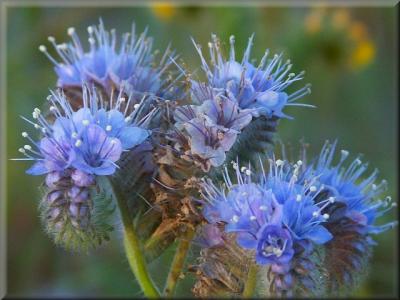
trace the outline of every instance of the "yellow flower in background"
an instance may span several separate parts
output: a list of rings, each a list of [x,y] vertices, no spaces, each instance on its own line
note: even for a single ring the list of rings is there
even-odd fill
[[[343,8],[341,9],[335,10],[332,15],[332,25],[337,29],[341,29],[345,28],[349,25],[350,19],[350,14],[348,9]]]
[[[168,21],[175,15],[176,11],[176,7],[171,3],[166,2],[164,3],[156,3],[151,5],[151,9],[154,15],[158,18],[164,21]]]
[[[371,63],[375,57],[376,47],[373,41],[369,36],[367,25],[362,22],[353,19],[351,15],[351,10],[347,8],[329,9],[322,7],[312,8],[304,20],[304,29],[311,39],[310,42],[315,44],[315,49],[320,52],[321,57],[330,65],[337,65],[340,67],[346,67],[355,70],[357,70]]]
[[[358,41],[366,39],[368,36],[366,25],[359,21],[353,21],[350,27],[349,31],[349,35],[353,40]]]
[[[307,32],[310,33],[316,33],[320,31],[321,29],[321,23],[324,16],[325,9],[322,7],[317,7],[319,8],[314,8],[312,9],[310,14],[306,16],[305,21],[305,27]]]
[[[371,63],[375,56],[375,54],[376,50],[375,45],[372,40],[363,40],[359,42],[358,42],[355,48],[352,52],[350,60],[351,66],[355,68],[360,68],[367,65]]]

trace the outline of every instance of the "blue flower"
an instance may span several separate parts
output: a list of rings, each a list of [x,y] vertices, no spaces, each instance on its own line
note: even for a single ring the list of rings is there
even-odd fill
[[[283,63],[282,60],[282,54],[273,56],[273,58],[268,61],[268,49],[257,67],[250,62],[250,53],[253,41],[253,36],[251,36],[241,62],[236,61],[234,45],[235,41],[232,35],[230,39],[230,54],[227,60],[222,53],[219,39],[214,35],[212,35],[212,40],[209,44],[211,61],[209,65],[203,55],[200,47],[193,42],[200,56],[202,64],[202,68],[205,73],[207,78],[207,82],[204,87],[199,81],[192,80],[191,90],[195,99],[202,100],[207,99],[209,93],[214,91],[222,93],[232,100],[236,102],[241,109],[252,109],[252,114],[257,117],[263,115],[270,118],[274,116],[278,118],[289,117],[282,111],[285,106],[311,106],[292,102],[311,92],[309,84],[291,94],[287,94],[287,88],[293,83],[302,79],[304,72],[302,72],[297,75],[289,72],[292,66],[289,60]]]
[[[88,41],[90,46],[89,50],[85,50],[74,28],[68,28],[68,35],[71,36],[72,42],[68,43],[57,44],[54,37],[49,38],[62,62],[59,62],[48,53],[46,48],[43,44],[38,48],[53,62],[58,79],[58,86],[63,88],[74,87],[80,87],[83,82],[93,82],[99,84],[109,92],[113,87],[119,89],[123,87],[130,92],[150,93],[162,97],[171,97],[176,90],[170,79],[166,78],[174,58],[174,54],[168,48],[158,64],[153,53],[153,43],[151,38],[147,37],[146,30],[138,36],[133,23],[131,33],[122,34],[119,44],[115,30],[107,31],[101,20],[98,26],[89,26],[87,30],[89,35]]]
[[[289,262],[292,258],[294,254],[292,238],[288,230],[276,225],[272,224],[265,224],[263,228],[261,228],[257,235],[258,242],[257,246],[256,259],[257,263],[262,264],[285,264]]]
[[[281,160],[270,160],[270,169],[268,173],[263,172],[258,175],[253,175],[250,168],[243,167],[239,168],[238,163],[233,163],[236,170],[236,183],[232,183],[226,168],[224,175],[226,190],[218,188],[210,181],[206,181],[203,186],[206,203],[203,210],[203,214],[207,221],[212,224],[225,223],[225,232],[231,232],[236,233],[237,243],[245,249],[256,249],[256,261],[260,264],[285,264],[289,263],[294,254],[293,248],[296,244],[303,245],[308,243],[317,244],[325,244],[333,238],[331,234],[324,226],[330,215],[321,213],[332,200],[316,201],[322,190],[317,190],[313,184],[318,180],[313,176],[307,177],[307,183],[300,184],[298,178],[300,163],[291,165]],[[252,177],[256,178],[257,182],[252,182]]]
[[[218,166],[222,165],[226,157],[225,153],[231,149],[242,129],[250,123],[252,116],[249,110],[242,110],[232,101],[226,98],[215,95],[210,95],[211,98],[206,100],[199,105],[191,105],[178,107],[175,111],[174,117],[176,122],[175,125],[179,130],[183,130],[187,136],[191,154],[198,156],[202,159],[208,161],[213,166]]]
[[[303,176],[307,177],[312,173],[318,176],[318,181],[323,187],[330,197],[345,207],[342,211],[341,217],[347,217],[363,227],[364,233],[378,234],[394,226],[398,222],[392,222],[382,225],[375,225],[376,219],[383,215],[389,210],[397,204],[391,202],[391,198],[387,196],[385,200],[378,200],[379,195],[383,193],[386,188],[386,181],[384,180],[379,184],[375,184],[379,172],[375,169],[368,177],[361,178],[367,169],[367,164],[363,164],[359,157],[355,158],[349,166],[345,167],[344,164],[349,154],[347,150],[341,150],[341,157],[339,161],[335,166],[332,162],[335,154],[336,147],[336,143],[330,144],[327,142],[322,149],[320,155],[305,170]],[[336,219],[340,217],[337,213]]]
[[[19,150],[30,160],[37,161],[26,173],[33,175],[39,175],[57,171],[61,172],[70,168],[81,171],[87,174],[104,175],[110,175],[114,173],[117,167],[117,163],[121,155],[122,151],[126,151],[144,142],[149,135],[149,131],[145,128],[154,110],[142,117],[141,108],[145,101],[145,97],[141,104],[137,104],[130,109],[131,97],[127,100],[120,95],[115,103],[111,102],[111,107],[98,97],[96,91],[90,92],[88,88],[84,87],[83,100],[83,107],[75,112],[63,94],[52,94],[48,99],[51,105],[50,110],[54,117],[54,123],[49,123],[43,116],[40,110],[36,108],[33,113],[33,121],[23,118],[36,128],[41,130],[44,136],[39,142],[34,141],[25,131],[21,134],[34,145],[26,145]],[[86,181],[82,174],[78,181]],[[123,105],[123,112],[119,111]]]

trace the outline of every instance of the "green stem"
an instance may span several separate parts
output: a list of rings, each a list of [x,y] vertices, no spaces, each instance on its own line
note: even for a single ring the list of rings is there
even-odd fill
[[[125,201],[118,195],[117,191],[113,187],[112,183],[108,182],[109,186],[118,205],[124,229],[124,245],[127,258],[132,271],[136,278],[145,296],[149,298],[159,298],[160,296],[154,284],[151,279],[147,270],[145,259],[142,253],[140,243],[135,231],[135,230],[131,216],[130,216],[128,207]]]
[[[166,282],[164,290],[164,297],[172,297],[174,293],[178,280],[184,265],[188,250],[189,250],[192,238],[193,238],[195,231],[188,227],[186,233],[181,239],[176,250],[176,251]]]
[[[257,276],[258,268],[257,264],[253,263],[250,267],[244,289],[242,296],[244,298],[251,298],[253,295],[254,297],[254,291],[256,286],[257,280]]]

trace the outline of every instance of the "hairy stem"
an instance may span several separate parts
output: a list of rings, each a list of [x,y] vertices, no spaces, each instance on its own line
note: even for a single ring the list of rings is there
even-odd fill
[[[245,283],[244,290],[242,294],[242,297],[245,298],[250,298],[254,296],[254,292],[256,287],[257,279],[258,268],[257,264],[254,263],[250,266],[246,282]]]
[[[176,250],[176,251],[166,282],[164,290],[164,297],[172,297],[174,293],[178,280],[184,265],[188,250],[189,250],[191,241],[194,235],[195,231],[188,227],[186,233],[181,239]]]
[[[117,189],[113,188],[112,182],[108,182],[104,184],[108,184],[118,205],[124,229],[124,246],[127,258],[132,271],[136,278],[146,298],[159,298],[160,296],[153,282],[152,281],[148,272],[144,256],[142,253],[141,246],[134,227],[132,218],[130,216],[128,207],[125,201],[119,195]]]

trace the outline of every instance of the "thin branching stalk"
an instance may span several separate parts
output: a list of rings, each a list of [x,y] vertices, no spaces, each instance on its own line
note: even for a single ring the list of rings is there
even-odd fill
[[[257,264],[254,263],[250,266],[246,282],[245,283],[244,290],[242,294],[242,297],[245,298],[250,298],[254,296],[254,292],[256,287],[257,279],[258,268]]]
[[[129,210],[127,205],[119,195],[112,185],[109,181],[108,184],[118,205],[124,229],[124,246],[127,258],[132,271],[136,278],[146,298],[159,298],[160,294],[152,281],[148,272],[144,256],[142,252],[141,246],[134,227],[132,218],[129,214]]]
[[[194,235],[195,231],[191,228],[187,228],[185,235],[181,239],[176,250],[176,251],[166,282],[164,290],[164,296],[168,297],[172,297],[174,293],[178,280],[184,266],[185,261],[187,256],[187,253],[190,247],[191,241]]]

